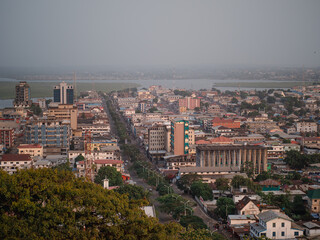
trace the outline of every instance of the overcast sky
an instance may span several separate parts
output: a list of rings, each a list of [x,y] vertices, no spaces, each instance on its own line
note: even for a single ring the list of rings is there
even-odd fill
[[[100,1],[94,0],[0,0],[0,67],[90,66],[112,66],[201,65],[218,66],[229,65],[249,65],[320,66],[320,0],[294,0],[251,0],[220,1],[210,0],[127,0]]]

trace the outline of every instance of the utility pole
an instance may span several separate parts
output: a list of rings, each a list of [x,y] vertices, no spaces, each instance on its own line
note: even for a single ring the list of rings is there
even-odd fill
[[[184,205],[184,214],[186,217],[186,206],[189,201],[189,200],[185,202]]]

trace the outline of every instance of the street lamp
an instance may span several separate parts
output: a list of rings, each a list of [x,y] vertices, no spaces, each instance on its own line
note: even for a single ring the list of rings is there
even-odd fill
[[[168,192],[169,195],[171,193],[169,191],[171,186],[170,185],[168,186],[164,185],[166,188],[167,186]]]

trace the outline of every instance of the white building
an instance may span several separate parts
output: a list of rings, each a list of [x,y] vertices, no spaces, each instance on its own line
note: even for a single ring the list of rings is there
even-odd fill
[[[10,174],[16,173],[18,169],[28,169],[32,167],[33,160],[31,158],[29,154],[4,154],[2,157],[1,161],[0,159],[0,168]]]
[[[303,235],[303,229],[297,225],[293,223],[293,220],[283,213],[279,212],[272,211],[269,211],[258,214],[259,223],[250,223],[250,235],[253,237],[266,237],[270,239],[294,239],[299,236]]]
[[[302,122],[297,122],[296,124],[297,132],[308,133],[313,133],[317,132],[317,123],[312,121],[300,121]]]

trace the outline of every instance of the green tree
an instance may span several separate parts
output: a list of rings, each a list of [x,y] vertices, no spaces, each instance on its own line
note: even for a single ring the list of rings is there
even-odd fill
[[[184,227],[192,227],[194,229],[207,229],[207,225],[204,223],[203,219],[197,216],[191,215],[187,215],[189,216],[182,216],[180,220],[180,224]]]
[[[144,200],[136,201],[129,200],[126,195],[122,195],[114,191],[105,190],[99,185],[86,181],[82,178],[76,178],[73,173],[66,171],[60,171],[49,169],[32,169],[19,171],[12,176],[0,170],[0,225],[1,229],[0,234],[0,239],[114,239],[118,240],[123,239],[131,240],[146,239],[184,239],[184,234],[192,234],[193,230],[187,230],[177,223],[161,224],[154,218],[147,217],[140,207],[146,204]]]
[[[82,161],[86,160],[85,159],[83,155],[81,154],[79,154],[75,159],[74,163],[74,167],[76,167],[77,162]]]
[[[30,109],[34,114],[38,116],[42,113],[42,109],[40,108],[38,104],[32,104],[30,108]]]
[[[287,155],[285,159],[284,160],[291,168],[295,169],[300,170],[307,166],[308,164],[308,157],[295,150],[291,150],[287,152]]]
[[[229,180],[225,178],[218,178],[217,180],[216,178],[215,184],[218,190],[225,191],[229,189]]]
[[[103,180],[107,178],[109,181],[109,186],[119,186],[123,184],[122,177],[121,173],[117,171],[117,169],[113,167],[107,166],[100,168],[96,176],[95,177],[94,182],[103,186]]]
[[[193,174],[187,174],[183,175],[180,179],[178,179],[176,183],[178,188],[181,190],[185,191],[185,192],[190,190],[191,184],[196,181],[201,180],[201,176],[195,173],[191,173]]]
[[[212,190],[208,184],[201,181],[196,181],[192,183],[191,188],[191,192],[193,196],[202,197],[205,201],[214,199],[213,198],[213,195]]]
[[[215,212],[215,214],[224,219],[227,219],[227,216],[231,214],[234,214],[236,209],[235,210],[235,205],[232,199],[230,198],[224,197],[222,197],[217,200],[217,207],[214,212]]]
[[[234,96],[231,101],[231,103],[237,104],[238,102],[238,101]]]
[[[164,212],[172,215],[175,219],[179,219],[184,213],[189,214],[191,214],[192,210],[189,205],[186,204],[186,200],[181,197],[180,195],[176,194],[167,194],[163,196],[162,196],[156,199],[159,201],[160,205],[160,209]]]
[[[118,188],[113,191],[115,191],[121,194],[127,194],[129,199],[136,200],[144,199],[148,199],[150,193],[143,188],[143,187],[135,185],[128,184],[124,184]]]

